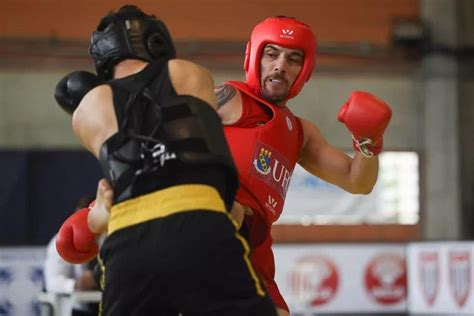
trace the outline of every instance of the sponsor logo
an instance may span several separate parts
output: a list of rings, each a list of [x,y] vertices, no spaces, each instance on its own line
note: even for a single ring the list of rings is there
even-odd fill
[[[467,250],[461,250],[459,251],[450,251],[449,254],[448,264],[449,268],[449,281],[451,293],[458,306],[461,307],[465,304],[470,294],[471,286],[471,261],[470,252]]]
[[[314,306],[320,306],[328,303],[336,296],[339,285],[339,274],[333,261],[329,258],[322,256],[308,256],[298,260],[292,270],[289,272],[288,279],[290,290],[290,294],[293,300],[293,301],[311,305]]]
[[[254,161],[253,163],[257,172],[258,172],[263,175],[267,175],[270,173],[271,169],[270,164],[272,152],[267,149],[263,148],[261,148],[258,156]]]
[[[382,305],[389,305],[398,303],[406,298],[407,288],[406,268],[404,258],[398,255],[392,254],[381,254],[372,259],[366,267],[365,278],[365,284],[367,292],[376,302]]]
[[[289,164],[284,156],[274,149],[262,143],[257,142],[255,149],[254,155],[252,159],[254,167],[251,170],[251,175],[262,181],[279,194],[279,197],[272,196],[273,199],[278,200],[276,206],[282,207],[281,199],[284,199],[289,185],[292,173],[289,168]],[[276,202],[270,201],[264,201],[271,206]]]
[[[277,214],[276,213],[275,209],[278,203],[271,195],[268,195],[268,198],[266,203],[265,204],[265,205],[273,214]]]
[[[280,34],[280,36],[281,38],[294,39],[293,35],[294,31],[289,29],[282,29],[282,34]]]
[[[152,158],[156,161],[159,161],[161,167],[163,167],[166,161],[178,158],[174,152],[169,152],[164,144],[160,143],[155,145],[154,145],[151,150],[151,154]]]
[[[269,195],[268,198],[268,204],[272,207],[276,207],[277,203],[277,202],[274,198]]]
[[[419,279],[422,292],[425,301],[429,306],[433,305],[436,299],[439,290],[440,282],[440,271],[439,254],[435,251],[421,251],[418,256],[418,263],[420,279]]]
[[[156,143],[151,146],[146,145],[142,142],[142,153],[140,157],[143,162],[143,168],[137,170],[135,175],[139,175],[143,173],[155,171],[162,167],[164,167],[167,161],[176,159],[177,155],[173,152],[168,151],[164,143]]]

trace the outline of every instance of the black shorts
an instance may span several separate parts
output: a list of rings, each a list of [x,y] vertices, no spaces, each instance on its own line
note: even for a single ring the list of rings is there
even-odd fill
[[[248,246],[245,241],[237,232],[227,213],[203,210],[179,211],[167,216],[143,222],[117,230],[106,239],[100,253],[100,260],[102,267],[102,278],[103,294],[101,310],[103,315],[181,315],[252,316],[277,315],[274,306],[252,268],[248,255]]]

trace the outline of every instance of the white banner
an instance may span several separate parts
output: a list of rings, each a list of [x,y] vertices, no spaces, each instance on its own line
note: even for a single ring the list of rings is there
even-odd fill
[[[419,216],[419,200],[418,157],[416,153],[410,152],[384,152],[379,156],[380,164],[378,180],[370,195],[361,195],[351,194],[310,174],[298,165],[294,170],[288,190],[283,212],[278,223],[283,224],[349,224],[372,223],[389,223],[414,224],[418,222]]]
[[[45,247],[15,247],[13,248],[0,248],[0,315],[5,316],[13,316],[20,315],[25,316],[36,315],[40,315],[40,307],[37,300],[37,296],[43,287],[43,265],[45,257]]]
[[[287,301],[292,312],[374,312],[405,312],[407,308],[406,304],[407,284],[405,258],[405,246],[401,244],[375,244],[353,245],[349,244],[325,245],[293,245],[278,245],[274,246],[276,265],[276,280],[284,297]]]
[[[410,312],[417,313],[437,313],[463,315],[474,315],[474,242],[439,242],[437,243],[412,243],[407,246],[407,260],[409,268],[408,273],[410,281],[409,292],[409,300]]]
[[[443,242],[433,243],[396,244],[278,244],[274,246],[276,265],[276,280],[293,313],[319,313],[323,312],[338,313],[378,313],[387,312],[450,315],[474,315],[474,242]],[[0,316],[21,316],[39,315],[37,296],[43,286],[43,264],[46,250],[42,247],[17,247],[13,248],[0,248]]]
[[[301,167],[297,165],[294,170],[288,191],[283,212],[278,223],[282,224],[299,223],[306,218],[309,219],[309,223],[357,223],[377,220],[377,210],[381,209],[380,205],[379,186],[375,187],[373,192],[369,195],[358,195],[350,194],[336,186],[323,181],[307,172]],[[379,218],[378,221],[383,222],[383,218]]]

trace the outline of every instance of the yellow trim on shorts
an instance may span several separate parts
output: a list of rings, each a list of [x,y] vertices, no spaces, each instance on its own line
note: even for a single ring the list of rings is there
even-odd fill
[[[250,248],[247,242],[244,237],[241,236],[240,233],[236,232],[235,236],[241,243],[244,249],[244,253],[243,258],[247,266],[252,278],[254,281],[257,292],[258,295],[262,296],[262,297],[266,295],[266,293],[262,286],[260,279],[258,278],[256,273],[251,263],[249,258],[250,252]]]
[[[118,230],[150,220],[164,217],[181,212],[200,210],[212,211],[226,213],[224,202],[216,189],[211,186],[199,184],[186,184],[184,185],[179,185],[164,189],[122,202],[113,206],[111,210],[111,214],[108,226],[108,233],[109,235]]]

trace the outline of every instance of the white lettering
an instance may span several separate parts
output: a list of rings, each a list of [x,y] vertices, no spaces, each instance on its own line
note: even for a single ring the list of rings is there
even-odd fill
[[[273,178],[276,182],[280,182],[281,179],[283,174],[283,170],[286,168],[282,165],[284,164],[281,165],[280,174],[278,178],[276,177],[276,173],[277,167],[279,163],[279,161],[275,159],[275,163],[273,167]]]
[[[160,165],[163,166],[164,166],[164,165],[167,160],[176,159],[176,155],[175,153],[171,153],[168,152],[164,153],[164,154],[160,156]]]
[[[164,144],[157,144],[151,149],[152,151],[152,157],[155,158],[161,155],[165,152],[166,149]]]
[[[285,171],[283,180],[281,185],[284,191],[285,192],[286,192],[289,185],[290,179],[291,179],[291,175],[289,171],[285,168]]]

